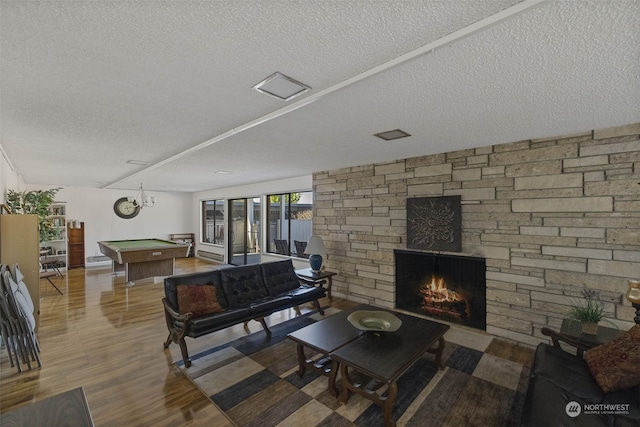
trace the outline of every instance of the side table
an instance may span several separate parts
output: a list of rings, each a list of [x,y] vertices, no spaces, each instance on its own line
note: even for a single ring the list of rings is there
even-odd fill
[[[559,333],[553,331],[548,328],[542,328],[541,332],[545,335],[550,336],[554,344],[558,346],[557,341],[559,337],[577,348],[577,355],[582,357],[584,351],[605,343],[612,340],[621,333],[619,329],[606,327],[599,325],[597,335],[592,335],[583,333],[581,327],[581,323],[577,321],[569,319],[563,319],[562,325]]]
[[[314,271],[310,268],[295,270],[296,275],[307,281],[313,282],[314,284],[318,283],[322,286],[321,282],[323,282],[325,278],[328,284],[327,288],[329,300],[332,301],[332,296],[331,292],[332,288],[332,277],[338,274],[336,272],[324,271]]]

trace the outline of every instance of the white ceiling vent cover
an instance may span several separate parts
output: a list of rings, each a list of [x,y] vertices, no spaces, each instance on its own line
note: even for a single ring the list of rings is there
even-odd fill
[[[287,101],[311,89],[312,88],[291,78],[278,72],[276,72],[259,83],[252,87],[260,92],[279,99]]]

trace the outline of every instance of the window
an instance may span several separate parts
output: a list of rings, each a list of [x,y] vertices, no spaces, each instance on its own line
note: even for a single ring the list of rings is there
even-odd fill
[[[312,234],[312,222],[313,192],[297,192],[267,195],[267,220],[268,224],[267,233],[267,252],[307,258],[308,256],[303,253],[307,242]]]
[[[210,243],[224,245],[224,238],[225,234],[224,227],[224,200],[208,200],[202,202],[202,241],[205,243]]]

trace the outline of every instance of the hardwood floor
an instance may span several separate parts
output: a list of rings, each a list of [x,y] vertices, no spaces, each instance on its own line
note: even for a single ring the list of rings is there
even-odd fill
[[[60,295],[45,279],[40,282],[41,312],[38,336],[41,349],[42,367],[20,373],[10,366],[5,346],[0,349],[0,426],[2,413],[77,387],[84,388],[95,426],[229,426],[233,425],[172,363],[181,358],[178,346],[174,344],[165,352],[162,345],[168,335],[161,300],[164,295],[162,279],[148,279],[137,281],[134,287],[126,287],[123,275],[113,279],[110,268],[90,269],[67,270],[64,278],[53,279],[64,295]],[[246,334],[262,330],[258,322],[249,322],[249,332],[240,325],[196,339],[186,339],[191,354],[219,345]],[[214,269],[217,265],[192,258],[176,260],[177,274]],[[295,310],[286,310],[270,316],[268,322],[272,325],[296,316]],[[355,304],[335,298],[331,305],[346,308]],[[303,313],[312,310],[311,305],[300,308]],[[323,299],[322,305],[330,305],[328,299]]]

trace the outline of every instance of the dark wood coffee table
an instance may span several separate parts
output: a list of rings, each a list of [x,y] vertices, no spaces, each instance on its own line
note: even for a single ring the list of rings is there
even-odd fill
[[[367,332],[357,339],[348,343],[331,353],[335,364],[339,364],[342,381],[342,391],[340,395],[341,402],[346,403],[352,391],[372,401],[383,408],[384,426],[396,426],[392,416],[392,411],[397,395],[397,380],[412,366],[416,363],[425,352],[436,354],[436,363],[440,369],[444,368],[441,358],[445,343],[444,335],[450,327],[447,325],[403,314],[395,314],[403,322],[401,327],[395,332]],[[349,368],[371,378],[354,383]],[[374,392],[384,385],[388,386],[386,398]],[[437,341],[437,348],[432,348]]]
[[[377,311],[386,311],[377,307],[360,305],[289,334],[288,337],[297,343],[299,367],[298,375],[302,377],[308,367],[328,376],[328,388],[331,395],[338,397],[336,382],[337,374],[340,370],[342,381],[342,390],[338,398],[344,403],[348,402],[351,391],[359,394],[382,407],[385,426],[395,426],[395,422],[392,418],[392,411],[397,395],[397,379],[411,367],[426,352],[435,354],[437,367],[444,369],[441,358],[445,343],[444,335],[449,328],[447,325],[399,313],[393,313],[404,322],[396,332],[387,332],[361,331],[348,322],[347,318],[350,313],[358,310]],[[357,371],[375,380],[355,384],[348,369]],[[305,346],[323,355],[319,360],[308,359],[304,352]],[[388,386],[387,397],[381,397],[374,391],[386,384]]]
[[[342,346],[360,337],[364,332],[353,327],[347,320],[348,315],[355,310],[368,310],[376,308],[366,305],[362,305],[351,310],[343,311],[328,318],[288,334],[288,337],[297,343],[297,352],[299,365],[298,376],[303,377],[307,367],[329,377],[328,389],[332,396],[337,397],[338,393],[335,384],[335,380],[338,370],[334,365],[330,353]],[[307,358],[305,354],[305,346],[324,356],[316,360]]]

